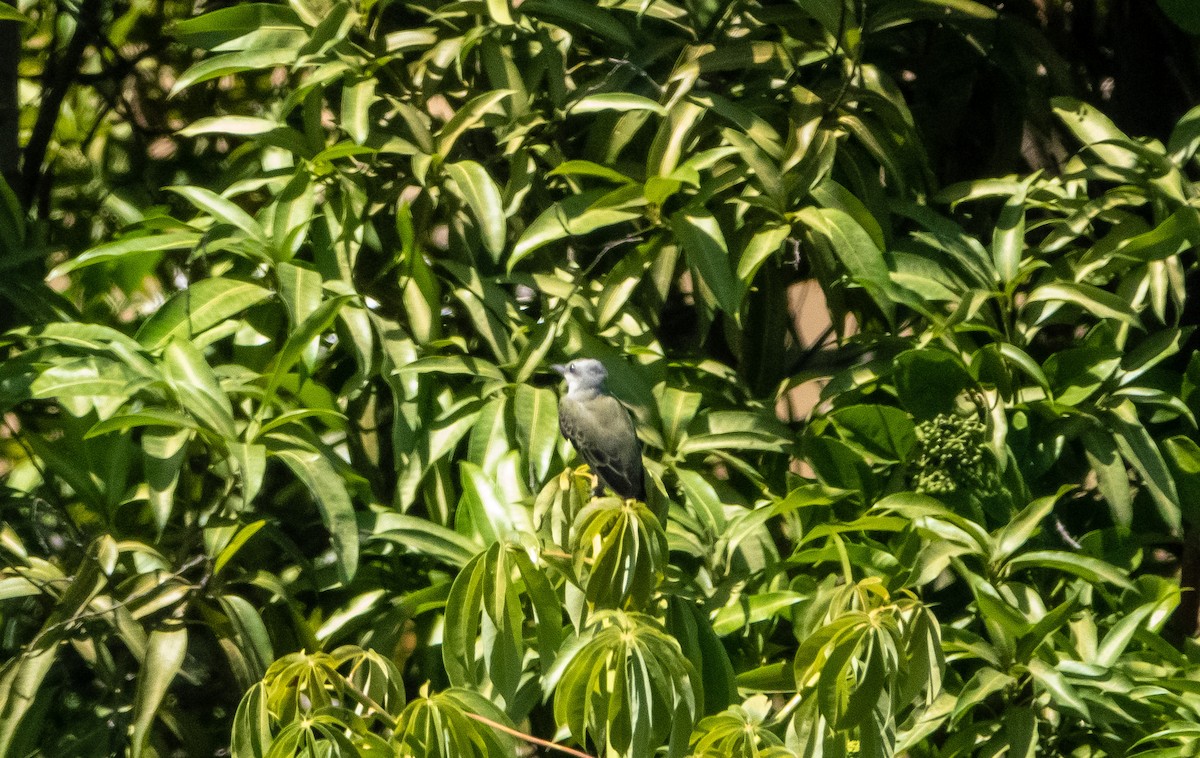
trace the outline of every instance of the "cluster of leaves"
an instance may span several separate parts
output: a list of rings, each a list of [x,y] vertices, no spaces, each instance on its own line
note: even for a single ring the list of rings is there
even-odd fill
[[[965,230],[979,217],[957,221],[922,213],[919,229],[898,247],[895,272],[924,295],[924,329],[912,338],[872,342],[880,353],[829,385],[832,410],[808,429],[810,459],[821,482],[862,492],[880,508],[893,502],[897,471],[924,477],[932,460],[927,446],[935,429],[938,443],[977,449],[957,462],[995,460],[1001,486],[969,473],[955,477],[955,491],[906,512],[943,537],[935,554],[922,555],[940,572],[948,560],[957,582],[933,588],[952,671],[963,678],[947,715],[958,731],[937,754],[969,753],[979,745],[1028,754],[1039,744],[1063,755],[1086,747],[1105,755],[1124,755],[1147,743],[1146,754],[1172,754],[1193,738],[1176,719],[1193,719],[1194,664],[1159,636],[1180,600],[1178,584],[1149,567],[1143,552],[1156,544],[1175,544],[1187,577],[1195,518],[1186,490],[1194,480],[1196,417],[1192,378],[1200,364],[1175,358],[1188,342],[1187,280],[1199,221],[1191,205],[1197,186],[1187,178],[1196,150],[1195,113],[1182,119],[1168,143],[1131,139],[1095,111],[1075,101],[1056,102],[1063,122],[1086,147],[1059,175],[980,181],[946,188],[939,196],[953,205],[998,199],[990,247]],[[1194,606],[1178,620],[1187,636],[1196,630]],[[987,420],[962,422],[963,404]],[[1004,704],[990,717],[980,703]],[[918,278],[935,265],[941,278]],[[1001,526],[988,536],[981,525]]]
[[[163,202],[160,188],[184,176],[197,183],[210,184],[220,176],[220,159],[229,146],[200,145],[178,137],[176,130],[220,104],[255,96],[254,81],[238,88],[223,87],[202,97],[167,97],[172,80],[192,63],[196,53],[174,41],[167,32],[172,21],[191,13],[192,3],[176,0],[80,0],[76,2],[19,1],[0,5],[0,170],[13,195],[4,201],[4,213],[28,220],[23,238],[6,237],[0,244],[0,327],[57,319],[126,321],[152,308],[163,289],[155,273],[160,259],[152,255],[108,271],[90,270],[72,278],[73,298],[62,298],[42,283],[46,258],[62,259],[111,236],[116,230],[154,214],[156,205]]]
[[[176,92],[201,93],[230,81],[257,81],[259,96],[182,129],[199,151],[234,142],[220,187],[179,183],[172,202],[49,272],[75,298],[91,298],[95,281],[150,268],[170,294],[135,325],[56,318],[7,333],[0,396],[13,444],[2,515],[0,753],[153,754],[232,748],[236,755],[512,755],[517,741],[623,756],[894,755],[1177,754],[1200,715],[1200,671],[1160,634],[1181,600],[1179,582],[1144,569],[1147,548],[1182,539],[1200,481],[1194,405],[1198,370],[1177,358],[1188,341],[1186,283],[1200,229],[1193,172],[1200,116],[1189,114],[1168,144],[1130,138],[1079,101],[1055,101],[1062,123],[1084,149],[1057,174],[982,180],[937,190],[923,131],[888,60],[934,36],[976,45],[1004,19],[971,0],[751,2],[361,2],[294,0],[286,4],[240,3],[174,25],[176,38],[210,53],[173,82]],[[582,352],[607,362],[612,391],[635,406],[647,451],[648,503],[596,497],[558,432],[547,363]],[[834,367],[817,365],[788,313],[789,289],[815,276],[841,338]],[[795,383],[826,377],[823,411],[798,434],[774,410]],[[14,199],[0,239],[19,246],[32,235]],[[791,473],[799,456],[813,477]]]

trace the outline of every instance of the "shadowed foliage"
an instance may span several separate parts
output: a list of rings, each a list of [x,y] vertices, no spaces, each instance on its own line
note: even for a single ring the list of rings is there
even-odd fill
[[[5,331],[0,340],[0,755],[505,756],[540,750],[587,756],[1175,756],[1195,751],[1200,705],[1196,657],[1200,460],[1193,282],[1200,243],[1197,18],[1181,3],[931,0],[522,0],[208,3],[81,1],[0,3],[0,69],[0,164],[0,293]],[[614,409],[632,408],[643,452],[644,499],[595,496],[589,470],[560,432],[557,363],[580,355],[603,362]]]

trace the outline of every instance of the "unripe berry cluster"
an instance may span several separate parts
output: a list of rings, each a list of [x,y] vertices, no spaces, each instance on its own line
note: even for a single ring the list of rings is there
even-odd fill
[[[910,484],[916,492],[935,496],[952,494],[963,488],[975,491],[995,475],[985,455],[987,443],[987,427],[975,417],[952,414],[940,414],[931,419],[919,422],[916,426],[917,441],[910,469]]]

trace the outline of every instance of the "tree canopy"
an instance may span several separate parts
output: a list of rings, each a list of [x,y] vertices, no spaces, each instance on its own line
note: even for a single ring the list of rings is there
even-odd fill
[[[1200,371],[1193,290],[1200,239],[1200,12],[1182,0],[460,0],[303,0],[191,4],[174,0],[0,1],[0,755],[309,756],[871,756],[1183,756],[1199,748]],[[610,390],[633,410],[644,449],[646,501],[593,495],[591,474],[558,431],[558,363],[580,355],[604,362]]]

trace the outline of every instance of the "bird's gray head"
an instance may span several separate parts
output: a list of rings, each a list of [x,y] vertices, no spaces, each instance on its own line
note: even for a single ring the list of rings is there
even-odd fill
[[[608,374],[607,370],[600,361],[589,358],[577,358],[564,365],[560,364],[552,366],[554,370],[563,375],[568,385],[568,393],[596,391],[601,391]]]

